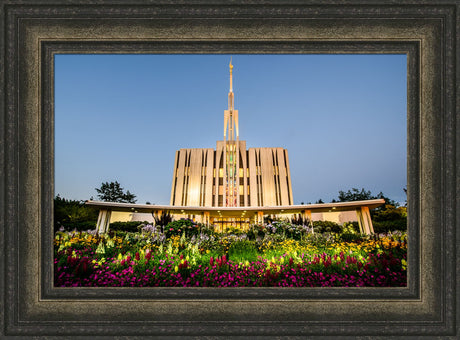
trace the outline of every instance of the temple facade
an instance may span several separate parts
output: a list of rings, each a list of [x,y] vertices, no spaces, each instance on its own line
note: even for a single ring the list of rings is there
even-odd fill
[[[327,220],[339,223],[351,221],[358,221],[362,233],[370,234],[374,232],[369,210],[386,203],[383,199],[349,202],[342,202],[301,205],[294,205],[291,183],[288,154],[286,149],[279,147],[246,148],[246,142],[239,139],[238,112],[235,108],[234,103],[232,65],[230,61],[230,90],[228,96],[228,109],[224,111],[224,120],[223,141],[217,141],[216,148],[187,148],[176,151],[172,183],[170,206],[108,202],[89,201],[85,203],[100,209],[97,225],[98,232],[103,233],[107,232],[112,221],[142,221],[153,222],[155,216],[159,216],[165,212],[173,214],[174,219],[187,218],[209,225],[214,225],[219,232],[231,228],[247,229],[251,224],[262,224],[265,217],[283,218],[300,217],[304,220]]]
[[[287,149],[275,147],[246,148],[246,142],[239,139],[238,111],[234,105],[233,78],[233,66],[230,61],[230,88],[228,96],[228,109],[224,111],[224,123],[223,140],[216,143],[216,148],[187,148],[176,151],[172,184],[170,206],[220,207],[246,207],[269,206],[285,206],[293,204],[291,181]]]

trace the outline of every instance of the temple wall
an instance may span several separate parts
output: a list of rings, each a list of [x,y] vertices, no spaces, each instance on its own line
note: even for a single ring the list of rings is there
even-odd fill
[[[292,205],[293,201],[287,150],[280,148],[251,148],[246,150],[246,141],[239,141],[238,146],[237,190],[238,194],[237,201],[238,206],[269,206]],[[225,143],[218,140],[215,151],[211,149],[181,149],[176,152],[171,192],[171,206],[224,206],[225,198],[225,161],[223,160]]]

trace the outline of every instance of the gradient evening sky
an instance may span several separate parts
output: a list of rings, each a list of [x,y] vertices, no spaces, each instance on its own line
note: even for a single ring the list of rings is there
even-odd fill
[[[229,88],[229,55],[55,55],[55,193],[65,198],[78,200],[97,199],[95,188],[107,181],[119,181],[122,187],[137,195],[137,203],[169,204],[175,153],[179,148],[215,148],[217,140],[223,140],[223,120]],[[319,199],[328,202],[337,197],[339,189],[364,188],[375,194],[381,191],[390,198],[403,203],[406,198],[403,189],[406,185],[407,161],[407,104],[406,55],[233,55],[235,107],[239,112],[240,140],[246,140],[247,147],[282,147],[288,149],[294,204],[315,202]]]

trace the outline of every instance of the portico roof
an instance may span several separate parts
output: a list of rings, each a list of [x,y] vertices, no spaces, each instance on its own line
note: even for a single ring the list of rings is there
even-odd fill
[[[235,207],[213,207],[181,206],[141,204],[111,202],[95,201],[86,201],[85,205],[93,206],[105,210],[143,213],[168,212],[175,214],[179,214],[200,215],[206,212],[211,216],[216,217],[245,217],[250,218],[261,212],[265,215],[288,214],[296,214],[305,212],[307,210],[314,213],[349,211],[363,207],[367,207],[373,209],[385,203],[384,199],[374,199],[372,200],[367,200],[347,202],[323,203],[319,204],[291,205],[283,206],[257,206]]]

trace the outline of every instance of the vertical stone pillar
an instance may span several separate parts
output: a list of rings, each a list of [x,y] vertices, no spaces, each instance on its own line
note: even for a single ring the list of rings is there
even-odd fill
[[[263,224],[263,213],[262,211],[258,211],[257,214],[257,224]]]
[[[357,209],[356,210],[357,215],[360,231],[361,233],[366,234],[374,234],[374,231],[372,221],[370,216],[370,212],[368,207],[361,207]]]
[[[204,220],[203,222],[207,225],[205,226],[209,226],[210,220],[210,212],[206,212],[206,211],[202,214],[204,214]]]
[[[99,234],[105,233],[108,232],[110,223],[111,215],[111,211],[109,210],[101,209],[99,212],[98,220],[96,225],[96,229]]]
[[[312,216],[311,210],[306,210],[308,209],[304,210],[303,215],[304,216],[302,216],[304,220],[308,218],[310,227],[311,227],[313,231],[313,227]]]

